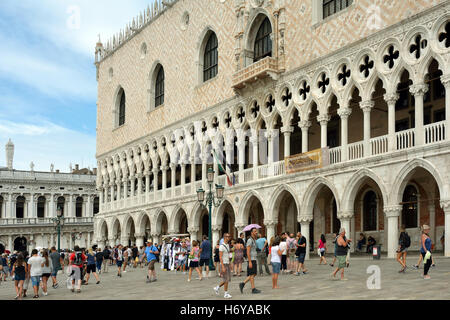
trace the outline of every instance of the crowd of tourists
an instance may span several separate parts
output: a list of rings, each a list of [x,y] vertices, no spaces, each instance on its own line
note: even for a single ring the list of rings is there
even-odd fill
[[[233,277],[240,278],[243,274],[243,263],[248,262],[244,281],[239,281],[239,289],[242,294],[247,283],[250,283],[252,293],[256,294],[262,292],[256,288],[255,277],[266,275],[272,277],[272,289],[279,289],[278,278],[280,274],[308,275],[308,270],[305,265],[307,240],[299,231],[296,235],[286,232],[267,240],[255,227],[246,236],[242,232],[236,240],[227,233],[212,248],[207,236],[203,236],[202,242],[186,238],[166,238],[159,244],[147,242],[145,246],[124,246],[120,244],[113,247],[98,248],[97,246],[87,249],[76,246],[73,251],[65,250],[60,253],[54,247],[48,249],[33,249],[30,254],[26,251],[21,252],[3,253],[0,257],[0,281],[7,281],[9,276],[15,283],[16,300],[28,297],[30,281],[33,292],[33,298],[39,298],[40,290],[44,296],[48,295],[48,280],[52,280],[52,288],[56,289],[59,285],[57,278],[59,270],[67,275],[66,286],[73,292],[81,293],[81,285],[88,285],[92,274],[97,284],[101,283],[99,274],[107,272],[110,267],[117,271],[117,277],[121,277],[127,270],[147,268],[146,283],[157,282],[155,265],[158,261],[162,270],[180,272],[187,276],[187,281],[191,282],[194,270],[200,281],[211,276],[210,264],[214,265],[214,276],[221,276],[221,281],[213,290],[219,296],[221,286],[224,290],[224,298],[232,298],[227,289]],[[345,281],[345,269],[349,267],[349,253],[352,240],[347,238],[345,229],[341,228],[334,238],[334,259],[329,265],[336,268],[331,274],[331,279],[337,279],[336,275],[340,272],[340,279]],[[418,269],[422,260],[424,265],[423,279],[430,279],[429,272],[430,268],[435,266],[432,255],[433,245],[429,235],[430,227],[424,224],[422,231],[419,261],[411,268]],[[401,266],[400,273],[405,273],[407,268],[406,261],[407,252],[412,242],[403,226],[400,231],[397,253],[397,260]],[[326,238],[322,233],[317,246],[317,252],[319,256],[319,264],[328,265],[325,256],[327,252]],[[360,251],[362,236],[356,245]]]

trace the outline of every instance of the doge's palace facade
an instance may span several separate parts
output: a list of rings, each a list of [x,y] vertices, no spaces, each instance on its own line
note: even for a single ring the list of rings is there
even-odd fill
[[[95,239],[100,246],[131,242],[141,246],[147,238],[159,242],[162,235],[187,233],[195,240],[207,233],[208,212],[197,203],[196,189],[206,186],[206,171],[210,164],[215,170],[215,182],[225,186],[224,202],[212,213],[213,243],[226,231],[236,235],[247,223],[259,223],[269,238],[282,231],[301,231],[315,246],[322,233],[331,239],[340,226],[344,226],[354,240],[360,232],[374,237],[391,258],[395,256],[400,226],[404,225],[411,236],[413,249],[419,249],[420,226],[428,223],[437,250],[443,249],[439,239],[450,231],[450,0],[385,1],[357,0],[176,0],[162,2],[158,0],[104,45],[97,42],[96,57],[98,87],[97,150],[98,168],[97,187],[100,192],[100,213],[94,217]],[[222,172],[211,154],[212,149],[217,152],[227,172]],[[445,255],[450,257],[450,239],[445,238]],[[227,182],[226,174],[236,181],[231,187]]]

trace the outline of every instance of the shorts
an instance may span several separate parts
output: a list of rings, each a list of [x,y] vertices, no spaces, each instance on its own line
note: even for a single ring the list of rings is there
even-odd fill
[[[291,261],[295,260],[296,255],[295,254],[295,249],[294,251],[290,251],[289,254],[289,258]]]
[[[320,257],[323,257],[325,253],[325,250],[320,250],[319,253],[320,253]]]
[[[7,267],[3,267],[2,271],[1,269],[0,272],[6,274],[4,275],[8,275],[8,271]]]
[[[40,276],[31,276],[32,287],[33,286],[39,286],[40,282]]]
[[[119,260],[118,261],[117,259],[116,264],[118,267],[122,267],[123,263],[123,261]]]
[[[44,273],[43,275],[42,273],[42,278],[46,277],[44,278],[50,278],[51,274],[52,273]]]
[[[24,281],[25,279],[25,274],[21,275],[15,274],[14,280],[17,281]]]
[[[221,276],[224,282],[230,282],[231,280],[231,271],[230,266],[229,264],[224,264],[225,270],[225,272],[224,273],[221,266],[219,266],[217,267],[221,269],[220,270]]]
[[[252,268],[248,267],[250,266],[248,264],[247,271],[247,276],[257,275],[257,261],[255,260],[251,260],[252,266]]]
[[[279,274],[280,272],[281,267],[281,263],[279,262],[271,262],[272,268],[272,273],[275,274]]]
[[[51,274],[52,277],[56,277],[59,270],[53,270]]]
[[[197,261],[190,261],[189,267],[191,268],[195,268],[199,267],[199,262]]]
[[[76,280],[81,280],[81,271],[79,267],[74,265],[72,265],[72,280],[78,281]]]
[[[90,274],[91,272],[94,273],[96,272],[96,265],[94,264],[88,264],[86,269],[86,273]]]
[[[156,262],[156,260],[151,260],[148,264],[148,270],[152,270],[151,271],[155,270],[155,267],[154,266]]]
[[[346,260],[347,256],[346,255],[344,256],[336,256],[336,257],[338,261],[338,266],[339,270],[341,268],[345,268],[346,266]]]
[[[200,259],[200,263],[199,265],[200,267],[205,266],[209,266],[209,263],[210,259],[208,258],[206,259]]]
[[[408,250],[408,248],[404,248],[400,250],[400,253],[406,253]]]
[[[306,253],[299,253],[298,257],[297,259],[299,263],[303,264],[305,259]]]
[[[214,256],[214,262],[220,262],[220,260],[219,256]]]

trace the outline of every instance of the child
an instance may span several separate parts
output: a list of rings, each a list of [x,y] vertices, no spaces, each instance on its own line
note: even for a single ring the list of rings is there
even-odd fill
[[[278,236],[271,244],[271,255],[272,275],[272,281],[273,289],[279,289],[277,282],[281,267],[281,259],[282,253],[279,246],[280,242],[280,238]]]

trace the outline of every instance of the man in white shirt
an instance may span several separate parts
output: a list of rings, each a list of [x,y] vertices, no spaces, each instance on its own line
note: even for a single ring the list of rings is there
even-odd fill
[[[220,287],[224,286],[225,293],[223,297],[228,299],[233,297],[228,293],[228,284],[231,280],[230,259],[232,254],[230,249],[229,242],[231,238],[230,234],[226,233],[224,235],[224,243],[220,245],[219,249],[220,267],[219,265],[222,282],[218,286],[213,288],[216,294],[219,295],[219,291]]]
[[[39,298],[38,291],[39,293],[39,288],[40,278],[42,275],[42,269],[44,265],[45,261],[45,259],[44,258],[39,256],[38,254],[38,250],[34,249],[32,251],[32,256],[28,261],[28,262],[32,284],[34,291],[34,297],[32,298]]]

